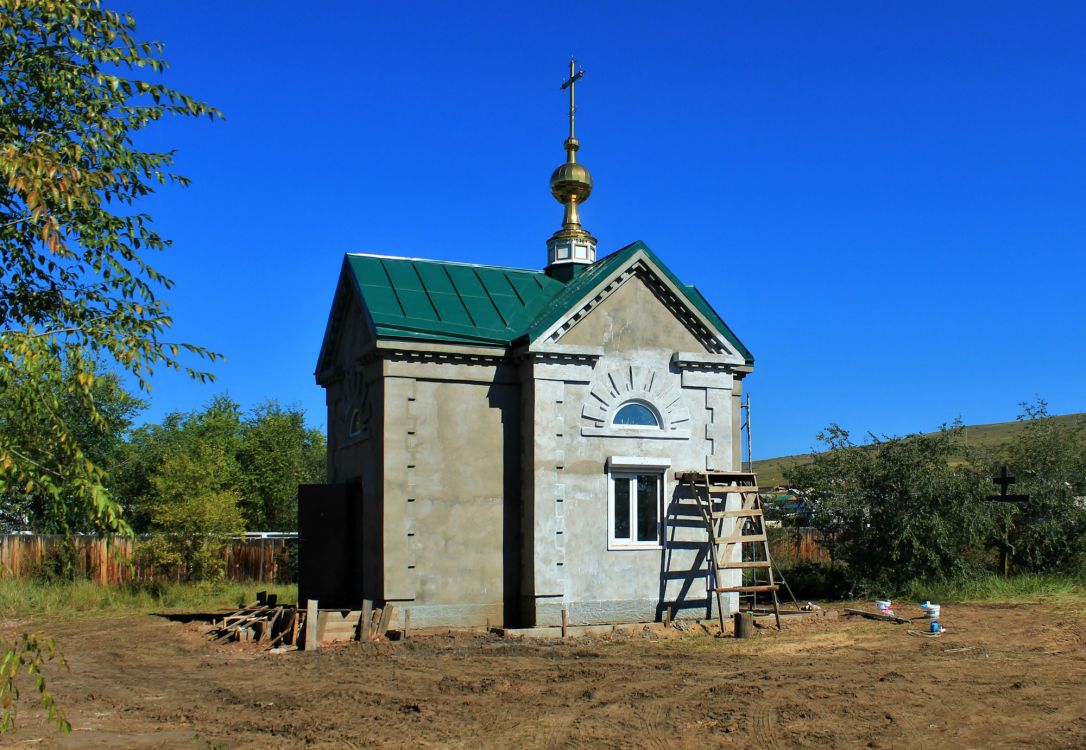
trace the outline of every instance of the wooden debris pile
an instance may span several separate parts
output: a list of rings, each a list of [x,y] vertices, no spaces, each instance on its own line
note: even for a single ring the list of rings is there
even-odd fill
[[[309,650],[325,643],[353,640],[370,641],[386,640],[395,610],[394,605],[388,604],[382,608],[374,608],[372,601],[364,599],[361,610],[338,609],[319,609],[317,600],[308,600],[304,619],[307,624],[313,623],[314,627],[305,629],[304,647]],[[401,637],[405,637],[407,632],[401,631]],[[409,617],[409,613],[405,613],[405,617]]]
[[[361,610],[339,609],[319,609],[317,600],[308,600],[304,609],[291,605],[278,605],[277,596],[259,592],[255,602],[216,620],[208,634],[217,642],[236,641],[266,643],[273,650],[314,649],[323,644],[350,640],[375,641],[387,640],[395,609],[390,603],[382,608],[375,608],[372,601],[365,599]],[[410,609],[404,612],[404,628],[393,634],[406,639],[410,620]]]
[[[216,642],[227,641],[240,641],[266,643],[271,647],[284,646],[298,647],[299,636],[304,626],[304,613],[300,613],[294,605],[278,605],[276,595],[268,595],[261,591],[257,596],[257,601],[217,620],[209,633]]]

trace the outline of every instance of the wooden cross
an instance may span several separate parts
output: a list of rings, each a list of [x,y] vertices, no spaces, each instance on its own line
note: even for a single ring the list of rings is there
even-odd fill
[[[1016,483],[1016,478],[1008,475],[1008,469],[1004,464],[999,475],[993,479],[993,483],[1000,487],[1000,494],[987,496],[985,500],[991,502],[1001,502],[1018,503],[1027,502],[1031,499],[1029,495],[1008,495],[1008,489],[1011,485]],[[1011,553],[1013,549],[1009,541],[1011,522],[1008,518],[1004,532],[1004,536],[1000,556],[1000,565],[1006,578],[1009,574],[1009,564]]]
[[[1000,487],[1001,491],[999,495],[991,495],[985,498],[987,501],[1000,502],[1025,502],[1030,499],[1030,495],[1008,495],[1008,490],[1009,486],[1016,483],[1016,478],[1008,475],[1008,470],[1005,464],[1001,470],[1001,474],[993,479],[993,483]]]
[[[561,87],[562,90],[569,89],[570,103],[569,113],[570,125],[570,139],[574,138],[575,97],[574,92],[576,81],[583,77],[584,73],[583,69],[577,71],[575,60],[571,58],[570,65],[570,78],[564,82]]]

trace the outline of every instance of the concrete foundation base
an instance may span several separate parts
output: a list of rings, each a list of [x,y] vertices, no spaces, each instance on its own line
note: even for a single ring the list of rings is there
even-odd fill
[[[563,602],[561,599],[542,598],[535,602],[535,621],[537,626],[543,627],[560,625],[562,609],[566,610],[568,624],[581,626],[655,622],[663,621],[665,609],[670,608],[672,620],[693,620],[712,619],[717,616],[715,601],[690,601],[680,604],[650,599]],[[729,617],[733,611],[726,599],[724,617]]]

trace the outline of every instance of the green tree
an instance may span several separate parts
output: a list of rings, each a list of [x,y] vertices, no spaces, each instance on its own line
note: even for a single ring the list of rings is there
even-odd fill
[[[296,407],[285,408],[270,400],[243,415],[238,404],[226,395],[218,395],[200,411],[168,414],[161,424],[148,424],[134,430],[123,450],[125,456],[116,478],[117,493],[134,528],[140,532],[152,530],[152,510],[162,497],[161,488],[154,483],[154,478],[168,455],[183,450],[193,450],[200,445],[213,445],[223,456],[219,470],[225,484],[238,494],[246,528],[257,530],[288,531],[296,528],[296,497],[299,484],[324,481],[326,470],[326,446],[323,432],[306,426],[304,412]]]
[[[107,371],[100,363],[83,363],[79,349],[69,349],[66,354],[70,360],[62,364],[61,378],[48,383],[59,414],[68,428],[72,439],[94,465],[108,469],[117,464],[125,445],[124,438],[136,414],[146,406],[145,401],[126,391],[117,374]],[[8,486],[0,495],[0,531],[29,529],[39,533],[85,532],[92,528],[92,522],[81,508],[54,502],[49,494],[40,489],[27,490],[19,486]],[[11,415],[0,410],[0,431],[24,444],[32,444],[47,425],[40,412],[22,414],[20,419],[13,420]],[[70,381],[84,369],[94,374],[88,390],[93,400],[93,407],[75,393]],[[16,430],[31,431],[30,435],[14,436]]]
[[[0,432],[0,494],[16,490],[45,497],[49,504],[64,507],[63,517],[83,516],[96,530],[129,533],[119,506],[107,489],[105,472],[78,442],[57,388],[84,405],[79,411],[97,422],[92,363],[103,359],[131,373],[144,388],[155,367],[179,368],[198,378],[208,377],[182,363],[181,350],[213,358],[202,348],[163,339],[171,321],[157,292],[171,284],[148,260],[169,243],[151,228],[151,217],[133,210],[133,204],[162,184],[186,184],[173,170],[173,153],[141,151],[134,144],[133,135],[166,114],[217,116],[216,110],[183,94],[140,77],[143,72],[160,73],[164,66],[161,44],[137,41],[132,17],[103,9],[99,0],[0,0],[0,411],[8,428]],[[3,710],[0,729],[10,725],[15,675],[41,657],[38,638],[5,643],[0,688]]]
[[[980,562],[975,555],[992,532],[992,510],[982,500],[990,488],[985,473],[962,461],[961,426],[944,427],[936,434],[872,440],[869,444],[857,445],[843,428],[833,424],[818,437],[828,449],[815,455],[812,462],[786,472],[791,486],[806,488],[815,526],[834,539],[834,558],[846,564],[856,591],[888,594],[912,581],[952,580]]]
[[[304,411],[297,408],[284,408],[274,401],[268,401],[254,409],[242,424],[240,449],[238,459],[245,482],[244,505],[248,528],[272,531],[288,531],[297,529],[297,492],[299,484],[324,482],[326,475],[326,446],[324,433],[305,426]]]
[[[115,470],[114,489],[133,528],[139,533],[150,532],[155,526],[153,516],[155,508],[161,503],[166,489],[156,478],[169,457],[184,453],[193,454],[202,449],[211,449],[220,457],[217,468],[225,485],[240,494],[243,477],[236,458],[240,447],[241,413],[239,405],[226,395],[215,396],[203,409],[186,413],[174,412],[167,415],[160,424],[149,423],[132,430],[122,450],[123,458]],[[188,481],[176,471],[171,475],[184,486]]]
[[[150,510],[151,530],[157,533],[141,546],[148,562],[158,566],[180,566],[188,581],[212,581],[222,579],[224,570],[222,552],[224,547],[232,542],[231,537],[244,533],[244,522],[239,504],[242,497],[231,481],[234,460],[221,443],[207,440],[188,444],[176,444],[150,479],[157,496]]]
[[[1054,419],[1049,415],[1046,401],[1039,399],[1034,402],[1020,404],[1024,411],[1017,419],[1024,425],[1012,441],[999,452],[991,467],[993,473],[1000,464],[1006,464],[1018,481],[1010,490],[1015,494],[1029,494],[1030,501],[1018,507],[1007,505],[997,509],[1003,514],[1002,524],[1008,524],[1011,530],[1010,541],[1013,547],[1012,564],[1025,571],[1082,572],[1086,567],[1086,432]]]

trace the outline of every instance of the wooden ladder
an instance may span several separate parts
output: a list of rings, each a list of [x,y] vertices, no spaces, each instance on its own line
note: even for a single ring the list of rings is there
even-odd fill
[[[756,474],[746,472],[676,472],[676,479],[685,486],[695,500],[708,535],[712,590],[716,595],[718,613],[722,634],[724,629],[723,593],[744,593],[771,592],[777,628],[782,629],[777,592],[779,587],[775,580]],[[748,584],[735,586],[721,586],[721,572],[731,570],[753,570],[754,581]],[[744,545],[752,545],[755,552],[760,546],[763,555],[751,554],[752,559],[743,560]],[[728,495],[739,495],[741,501],[738,508],[727,510]],[[765,570],[767,582],[758,582],[758,572]],[[751,533],[744,533],[749,524]]]

